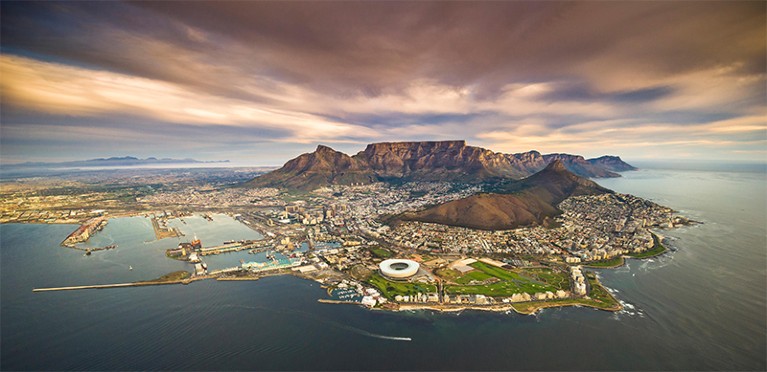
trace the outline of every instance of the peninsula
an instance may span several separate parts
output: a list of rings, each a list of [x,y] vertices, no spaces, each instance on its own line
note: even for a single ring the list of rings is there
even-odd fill
[[[353,157],[321,145],[312,153],[300,155],[280,168],[248,180],[209,187],[203,199],[194,186],[155,189],[137,196],[134,202],[112,212],[118,215],[150,214],[154,230],[174,230],[175,234],[156,234],[158,239],[182,235],[168,225],[168,221],[197,213],[212,221],[214,213],[226,213],[265,236],[263,240],[231,241],[213,244],[198,240],[167,247],[167,257],[189,262],[192,268],[190,277],[174,274],[174,279],[87,287],[66,287],[59,290],[189,283],[200,279],[253,280],[272,275],[294,275],[323,283],[330,297],[322,302],[361,304],[375,309],[392,310],[428,309],[448,312],[469,309],[531,313],[551,306],[586,306],[611,311],[618,311],[622,305],[599,281],[598,275],[588,268],[615,267],[630,258],[640,259],[665,252],[659,230],[691,223],[670,209],[631,195],[616,193],[581,175],[615,177],[617,172],[636,169],[612,155],[589,160],[577,155],[528,153],[504,154],[466,145],[464,141],[375,143]],[[227,268],[209,271],[205,262],[208,256],[246,250],[252,253],[267,252],[267,260],[255,260]],[[89,219],[67,239],[67,246],[75,248],[107,221],[110,211],[83,214]]]

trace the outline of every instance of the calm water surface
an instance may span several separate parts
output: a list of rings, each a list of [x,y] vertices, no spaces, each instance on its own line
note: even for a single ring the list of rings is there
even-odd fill
[[[1,370],[107,370],[111,369],[236,370],[268,369],[439,370],[512,370],[516,369],[601,370],[766,370],[767,269],[767,180],[764,173],[738,173],[643,170],[626,173],[621,179],[598,180],[603,186],[644,197],[671,207],[704,224],[665,232],[676,251],[649,261],[631,261],[623,269],[599,271],[603,281],[626,304],[626,310],[616,314],[584,308],[547,309],[535,316],[473,312],[446,315],[427,312],[388,313],[347,306],[318,304],[316,300],[327,294],[315,283],[288,276],[268,278],[255,282],[197,282],[190,285],[42,293],[30,292],[37,287],[123,282],[157,277],[173,270],[191,270],[189,264],[164,258],[164,250],[197,235],[209,246],[231,239],[258,239],[262,236],[226,216],[215,214],[213,223],[196,216],[173,222],[188,235],[182,238],[155,241],[148,219],[141,217],[114,219],[89,245],[120,244],[117,250],[98,252],[89,257],[58,245],[75,225],[4,225],[0,227],[1,328],[0,365]],[[237,265],[240,259],[250,260],[255,257],[242,251],[208,260],[213,269]]]

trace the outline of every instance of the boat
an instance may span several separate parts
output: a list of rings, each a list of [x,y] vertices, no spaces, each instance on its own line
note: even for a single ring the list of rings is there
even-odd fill
[[[202,247],[201,241],[197,238],[196,233],[194,236],[194,240],[192,240],[190,244],[195,249],[201,249]]]
[[[131,270],[133,270],[132,266],[129,266],[129,270],[133,271]]]

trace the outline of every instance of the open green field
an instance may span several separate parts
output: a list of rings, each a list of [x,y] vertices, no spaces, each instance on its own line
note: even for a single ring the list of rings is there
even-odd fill
[[[371,247],[369,249],[374,256],[385,259],[393,256],[392,252],[386,249],[378,247]]]
[[[587,277],[591,288],[588,296],[592,299],[591,300],[601,305],[606,306],[616,306],[619,304],[612,295],[601,285],[593,274],[589,273],[588,272]]]
[[[656,256],[665,252],[666,250],[665,245],[664,247],[657,235],[652,234],[654,244],[653,248],[643,252],[629,254],[629,256],[636,258],[647,258],[651,257]]]
[[[376,272],[371,275],[367,282],[378,289],[387,299],[392,299],[397,295],[414,295],[417,293],[436,293],[437,289],[434,285],[418,283],[400,282],[391,281],[386,279]]]
[[[533,294],[539,292],[553,291],[569,288],[569,280],[566,273],[556,272],[549,269],[529,269],[518,272],[510,271],[479,262],[469,265],[477,269],[462,276],[444,278],[459,284],[460,285],[445,285],[445,292],[451,294],[481,294],[496,297],[507,297],[517,293],[528,293]],[[473,280],[483,281],[490,278],[498,278],[497,282],[484,285],[467,285]],[[453,274],[450,269],[447,276]]]

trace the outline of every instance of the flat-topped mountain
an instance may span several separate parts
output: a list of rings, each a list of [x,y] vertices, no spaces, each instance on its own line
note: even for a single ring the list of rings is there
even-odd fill
[[[496,153],[486,149],[466,145],[464,140],[458,141],[420,142],[400,142],[378,143],[368,145],[366,149],[354,156],[368,164],[373,171],[382,179],[398,179],[432,181],[462,181],[472,177],[486,178],[499,177],[503,178],[521,174],[509,162],[504,154]]]
[[[556,206],[567,197],[582,195],[596,195],[613,192],[587,179],[578,176],[567,170],[562,160],[555,159],[543,170],[524,180],[516,181],[514,193],[481,193],[435,206],[422,211],[404,213],[398,219],[442,224],[488,230],[502,230],[511,229],[521,226],[545,224],[545,220],[561,213]]]
[[[514,154],[497,153],[483,148],[468,145],[462,140],[452,141],[402,142],[373,143],[355,155],[349,156],[321,144],[313,153],[303,154],[287,162],[283,167],[248,182],[246,186],[265,187],[283,187],[306,190],[332,185],[365,184],[378,181],[396,182],[417,181],[438,181],[476,183],[497,179],[522,179],[542,169],[554,159],[562,161],[565,167],[577,174],[586,177],[620,177],[617,173],[612,172],[577,155],[561,154],[542,155],[536,151]]]

